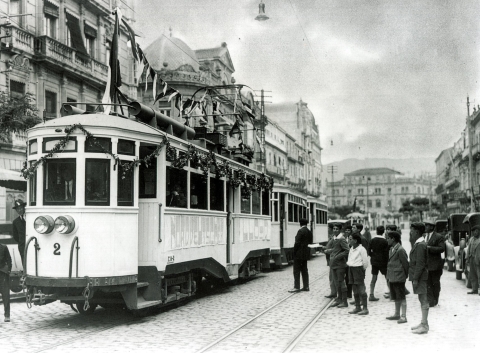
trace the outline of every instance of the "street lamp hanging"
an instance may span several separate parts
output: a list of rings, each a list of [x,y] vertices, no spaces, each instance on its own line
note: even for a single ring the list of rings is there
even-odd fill
[[[255,20],[262,21],[268,20],[269,18],[265,13],[265,3],[264,5],[263,0],[261,0],[261,2],[259,4],[259,13],[255,18]]]

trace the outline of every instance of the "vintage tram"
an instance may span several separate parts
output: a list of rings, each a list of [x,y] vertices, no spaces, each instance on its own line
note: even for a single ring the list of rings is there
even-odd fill
[[[328,239],[327,221],[328,215],[328,210],[327,203],[321,199],[310,197],[301,192],[284,185],[275,185],[273,189],[271,200],[272,219],[271,228],[272,233],[270,254],[272,261],[277,267],[286,265],[293,260],[293,252],[296,234],[299,228],[299,220],[302,218],[308,219],[310,228],[313,234],[313,243],[310,247],[315,251],[327,243]]]
[[[462,280],[462,275],[465,269],[465,249],[467,242],[468,235],[470,230],[468,223],[464,223],[465,218],[468,214],[461,213],[457,214],[451,214],[448,219],[448,227],[453,245],[455,257],[455,265],[456,277],[458,280]]]
[[[85,113],[78,108],[67,106],[68,115],[39,124],[28,130],[28,163],[23,173],[29,176],[25,260],[25,280],[27,304],[43,305],[58,300],[71,305],[75,304],[80,313],[92,313],[97,305],[105,306],[122,305],[132,310],[165,305],[193,296],[202,280],[223,281],[253,275],[269,264],[270,240],[270,194],[273,183],[271,179],[252,169],[205,147],[205,141],[194,140],[195,130],[136,101],[127,108],[136,119],[123,116]]]

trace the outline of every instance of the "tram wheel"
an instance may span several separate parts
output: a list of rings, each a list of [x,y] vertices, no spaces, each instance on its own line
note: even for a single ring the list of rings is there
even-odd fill
[[[97,306],[97,304],[90,304],[89,308],[86,310],[84,310],[84,301],[78,301],[80,302],[76,302],[76,307],[78,311],[81,315],[89,315],[93,314]]]

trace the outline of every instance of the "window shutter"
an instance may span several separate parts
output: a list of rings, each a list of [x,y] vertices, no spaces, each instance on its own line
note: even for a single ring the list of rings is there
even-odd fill
[[[79,23],[79,20],[68,12],[66,12],[67,24],[69,30],[70,30],[72,46],[75,49],[79,52],[83,54],[88,55],[88,54],[83,41],[83,37],[81,31]]]

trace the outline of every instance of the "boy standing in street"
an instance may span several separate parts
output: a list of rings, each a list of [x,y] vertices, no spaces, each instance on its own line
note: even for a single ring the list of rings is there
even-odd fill
[[[368,250],[368,254],[370,257],[372,268],[372,279],[370,285],[370,294],[369,301],[378,301],[379,299],[374,296],[374,292],[379,272],[386,277],[387,273],[387,265],[388,261],[389,245],[383,235],[385,230],[384,226],[378,226],[376,230],[376,236],[371,240],[370,245]]]
[[[394,315],[386,318],[388,320],[396,320],[399,324],[407,322],[406,315],[407,304],[405,294],[405,285],[409,272],[409,264],[407,254],[400,242],[401,238],[400,234],[395,231],[390,231],[387,237],[387,241],[390,248],[387,269],[387,275],[390,285],[390,291],[391,299],[395,301],[395,311]],[[400,317],[400,308],[402,312]]]
[[[410,254],[409,279],[412,283],[414,294],[417,294],[421,305],[422,317],[421,323],[419,325],[412,327],[413,333],[418,334],[426,334],[429,330],[428,319],[429,305],[427,297],[427,282],[428,278],[427,257],[427,246],[423,235],[425,231],[425,224],[418,222],[416,223],[412,223],[410,229],[410,239],[413,245]]]
[[[367,251],[361,244],[362,240],[358,233],[351,234],[351,247],[349,251],[347,264],[349,271],[349,281],[352,285],[355,301],[355,309],[348,314],[368,315],[367,300],[367,295],[365,289],[365,274],[368,263]],[[361,303],[363,306],[363,311],[361,308]]]
[[[337,306],[341,308],[348,307],[347,298],[347,288],[345,284],[346,258],[347,259],[349,251],[349,247],[344,237],[340,232],[342,225],[338,223],[334,225],[333,232],[335,237],[333,245],[331,252],[330,261],[330,266],[333,272],[334,280],[336,284],[338,298],[335,301],[331,306],[332,307]]]

